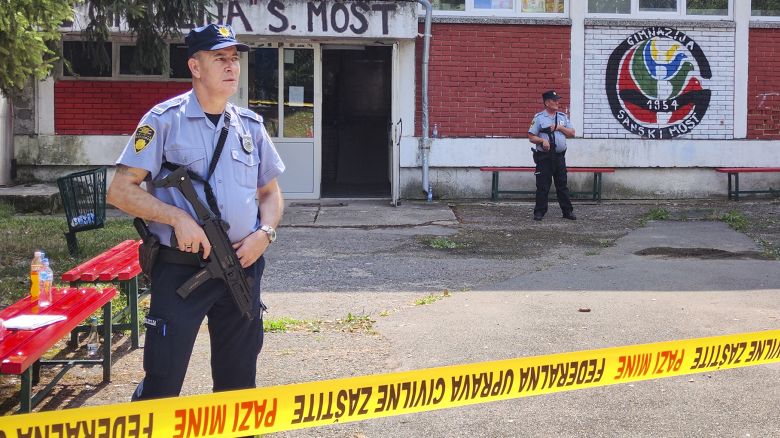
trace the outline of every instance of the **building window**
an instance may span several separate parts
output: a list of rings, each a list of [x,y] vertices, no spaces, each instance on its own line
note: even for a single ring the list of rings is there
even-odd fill
[[[752,0],[751,7],[752,12],[752,16],[757,17],[780,17],[780,0]]]
[[[523,0],[521,12],[536,13],[564,13],[564,0]]]
[[[441,15],[455,14],[464,15],[491,16],[489,15],[504,16],[531,15],[547,14],[554,15],[562,15],[567,11],[566,6],[566,0],[432,0],[432,4],[434,11]]]
[[[589,0],[588,5],[588,12],[595,14],[631,14],[631,0]]]
[[[588,13],[594,15],[632,15],[651,18],[655,16],[661,18],[672,18],[676,16],[682,18],[695,17],[699,18],[710,17],[717,19],[730,18],[733,0],[588,0]]]
[[[119,74],[122,75],[145,76],[162,76],[162,68],[154,70],[142,67],[133,62],[137,51],[137,47],[133,45],[119,45]]]
[[[506,10],[510,11],[514,10],[514,0],[474,0],[474,9],[493,10]]]
[[[96,54],[93,48],[88,47],[89,43],[81,41],[63,41],[63,56],[66,61],[63,66],[63,75],[70,77],[111,77],[113,61],[112,54],[112,43],[109,42],[105,43],[103,48],[108,57],[107,65],[101,68],[94,65],[94,61]]]
[[[191,79],[191,73],[188,65],[187,48],[186,44],[170,44],[169,49],[170,70],[169,75],[170,78]]]
[[[639,0],[639,4],[638,4],[640,12],[677,12],[677,0]]]
[[[104,67],[97,67],[95,60],[95,51],[90,47],[90,43],[84,41],[67,39],[62,42],[64,60],[61,77],[96,78],[116,78],[129,79],[129,78],[166,80],[171,79],[182,80],[191,79],[189,68],[187,64],[186,44],[169,44],[168,55],[169,68],[166,72],[162,69],[146,69],[134,64],[133,60],[137,49],[135,45],[116,41],[104,43],[104,54],[107,58]]]
[[[445,11],[466,11],[466,0],[433,0],[432,5],[434,10]]]

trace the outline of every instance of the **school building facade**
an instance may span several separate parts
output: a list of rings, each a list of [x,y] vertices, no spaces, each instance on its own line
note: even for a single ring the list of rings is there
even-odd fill
[[[425,10],[420,3],[403,1],[252,0],[223,2],[215,11],[219,22],[232,25],[240,39],[253,48],[242,56],[241,86],[233,100],[260,113],[288,169],[279,181],[288,200],[339,197],[424,198],[422,179],[423,156],[428,146],[429,185],[434,198],[484,198],[490,195],[490,174],[478,170],[483,166],[533,166],[526,133],[534,114],[542,109],[541,92],[554,88],[562,96],[561,109],[569,114],[578,136],[568,142],[568,165],[616,167],[616,172],[604,177],[603,198],[679,198],[725,196],[727,177],[712,170],[717,167],[777,167],[780,163],[780,19],[780,7],[772,0],[434,0],[428,62],[429,142],[422,141]],[[14,151],[17,181],[45,181],[85,166],[112,165],[142,115],[157,103],[191,88],[182,41],[170,42],[170,71],[138,71],[130,62],[136,46],[119,21],[108,47],[112,68],[101,71],[91,67],[82,49],[79,14],[71,27],[63,29],[63,48],[75,71],[60,69],[15,102]],[[743,187],[780,187],[780,174],[754,174],[741,180]],[[521,174],[502,176],[502,185],[533,188],[532,175]],[[569,175],[574,189],[587,187],[589,175]]]

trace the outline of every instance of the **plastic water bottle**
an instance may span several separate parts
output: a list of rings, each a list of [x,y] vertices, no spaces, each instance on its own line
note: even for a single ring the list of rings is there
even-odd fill
[[[88,356],[93,357],[97,355],[100,344],[100,340],[98,330],[97,318],[93,316],[90,320],[91,327],[88,335],[86,339],[86,347]]]
[[[433,138],[437,138],[439,137],[438,128],[438,123],[434,124],[432,132],[432,136]]]
[[[49,260],[45,257],[43,260],[43,268],[39,273],[39,307],[46,307],[51,305],[53,297],[52,296],[53,272],[49,265]]]
[[[31,300],[35,301],[38,300],[39,295],[40,291],[39,274],[43,267],[43,263],[42,260],[44,256],[43,251],[34,251],[34,257],[31,262],[30,277],[31,284],[30,288],[30,292]]]
[[[86,214],[85,214],[74,217],[71,221],[71,227],[85,226],[94,224],[95,220],[95,215],[91,212]]]

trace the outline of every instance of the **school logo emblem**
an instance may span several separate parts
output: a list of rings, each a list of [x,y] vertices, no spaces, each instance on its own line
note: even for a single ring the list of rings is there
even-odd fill
[[[134,148],[136,153],[139,153],[145,149],[153,139],[155,135],[155,130],[149,125],[142,125],[137,128],[134,135]]]
[[[606,75],[606,92],[612,113],[626,130],[647,139],[669,139],[689,133],[701,122],[710,104],[711,90],[703,88],[704,81],[712,77],[710,65],[700,46],[689,36],[678,30],[667,27],[649,27],[631,35],[615,48],[608,61]]]

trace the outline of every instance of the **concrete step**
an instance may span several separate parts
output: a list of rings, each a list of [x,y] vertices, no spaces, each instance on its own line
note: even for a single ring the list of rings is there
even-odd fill
[[[6,186],[0,187],[0,203],[8,204],[13,206],[16,212],[21,213],[31,213],[52,214],[63,211],[62,204],[58,188],[55,184],[39,184],[27,184],[12,186]]]

